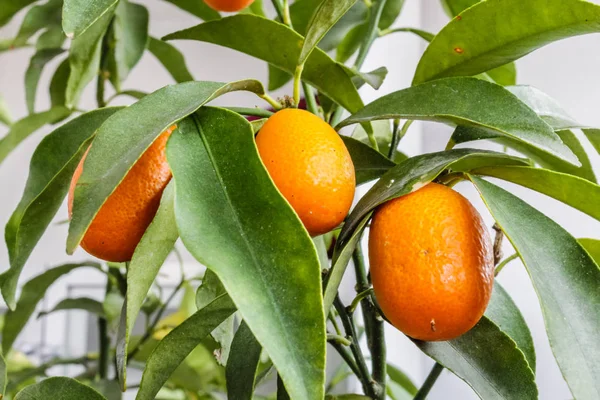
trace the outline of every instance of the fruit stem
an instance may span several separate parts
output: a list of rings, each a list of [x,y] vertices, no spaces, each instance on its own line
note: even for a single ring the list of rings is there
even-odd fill
[[[384,399],[386,390],[387,367],[384,322],[379,313],[377,308],[374,304],[371,296],[365,295],[360,301],[362,311],[364,320],[368,346],[371,354],[372,372],[372,388],[375,399]],[[360,239],[353,254],[353,258],[357,282],[356,289],[359,293],[357,297],[369,290],[371,285],[367,276],[363,252]]]
[[[294,105],[297,109],[300,99],[300,94],[301,78],[303,70],[304,65],[302,64],[297,66],[295,71],[294,76],[293,95]]]
[[[423,385],[413,399],[414,400],[424,400],[439,377],[444,368],[442,365],[436,362],[425,381]]]
[[[282,105],[276,100],[274,99],[266,93],[259,95],[259,97],[266,101],[268,103],[276,110],[280,110],[282,109]]]

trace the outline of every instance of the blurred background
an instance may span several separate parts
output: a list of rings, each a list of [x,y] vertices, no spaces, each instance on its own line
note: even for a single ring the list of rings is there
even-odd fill
[[[600,51],[600,35],[590,35],[552,44],[517,62],[518,83],[535,86],[559,101],[577,121],[590,126],[600,126]],[[81,311],[56,312],[42,320],[33,318],[15,346],[38,363],[55,356],[72,357],[97,349],[96,319]],[[520,308],[531,329],[537,353],[537,381],[541,399],[560,400],[572,398],[551,353],[536,295],[525,270],[519,261],[514,261],[502,272],[499,279]],[[247,78],[255,78],[267,83],[267,67],[265,63],[234,51],[205,43],[180,41],[172,43],[185,54],[188,67],[196,79],[227,82]],[[384,65],[390,72],[379,91],[363,87],[362,92],[366,104],[380,96],[409,86],[419,58],[427,44],[415,35],[401,33],[380,38],[373,47],[363,69],[367,72]],[[51,127],[46,127],[33,135],[8,157],[0,169],[0,226],[4,226],[21,197],[26,182],[28,166],[32,152]],[[73,257],[66,257],[65,248],[67,210],[65,204],[31,256],[21,278],[22,283],[52,266],[76,260],[86,260],[91,258],[80,249]],[[6,100],[14,118],[19,119],[26,115],[24,74],[33,50],[26,48],[0,53],[0,91]],[[501,183],[506,187],[558,222],[576,237],[600,237],[599,222],[554,200],[514,185]],[[39,311],[51,309],[63,298],[82,296],[102,299],[105,275],[90,269],[75,271],[54,285],[40,304]],[[388,353],[391,363],[401,368],[418,384],[422,383],[433,363],[399,332],[387,326]],[[397,27],[415,27],[435,33],[449,21],[438,0],[407,0],[402,15],[396,23]],[[168,3],[157,0],[137,0],[149,7],[151,36],[158,37],[197,24],[199,20]],[[400,146],[409,155],[442,150],[453,129],[439,124],[416,122]],[[124,89],[138,89],[150,92],[174,81],[148,51],[124,84]],[[477,399],[471,388],[445,370],[428,398],[435,399]],[[165,289],[161,296],[167,297],[180,278],[180,270],[176,259],[169,259],[158,279]],[[254,95],[237,92],[218,99],[214,104],[259,107],[268,106]],[[491,232],[492,219],[469,183],[461,183],[456,188],[470,199],[485,217]],[[184,268],[191,276],[203,270],[185,251],[182,245],[178,244],[184,258]],[[0,38],[8,38],[16,33],[24,12],[21,12],[11,23],[0,29]],[[93,85],[89,85],[80,106],[84,109],[95,108]],[[52,72],[61,60],[57,57],[43,73],[39,88],[47,87]],[[353,298],[354,277],[349,273],[344,286],[344,300],[349,301]],[[45,90],[39,90],[36,105],[37,110],[49,109],[49,100]],[[0,270],[8,269],[8,254],[4,244],[0,249]],[[596,173],[600,173],[600,162],[593,149],[590,154]],[[289,85],[273,93],[274,97],[292,94]],[[359,389],[357,382],[348,381],[345,390]],[[580,132],[576,132],[588,150],[592,148]],[[515,252],[505,243],[505,256]],[[58,374],[74,372],[55,367]],[[8,130],[0,126],[0,138]],[[128,98],[114,102],[127,104]]]

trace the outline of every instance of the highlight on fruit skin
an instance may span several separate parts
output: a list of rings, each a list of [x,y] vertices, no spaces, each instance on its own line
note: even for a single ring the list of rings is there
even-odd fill
[[[172,132],[177,128],[175,124],[159,135],[153,143],[142,155],[129,171],[123,180],[106,200],[100,209],[87,230],[81,242],[81,247],[90,254],[102,260],[113,262],[125,262],[131,260],[136,247],[153,219],[159,207],[162,194],[171,178],[171,173],[165,154],[166,143]],[[75,188],[84,168],[84,162],[91,146],[82,158],[72,178],[68,195],[69,218],[72,216],[73,201]]]
[[[211,8],[217,11],[226,12],[235,12],[240,11],[245,8],[251,5],[255,0],[204,0],[207,5]],[[203,1],[199,0],[197,1]]]
[[[480,215],[468,200],[452,189],[436,183],[431,183],[412,193],[392,200],[380,206],[374,213],[369,236],[369,252],[370,268],[375,296],[387,319],[398,329],[411,338],[427,341],[437,341],[453,339],[467,332],[480,320],[486,309],[492,293],[494,277],[493,245],[488,231]]]
[[[353,200],[356,186],[354,165],[348,151],[339,135],[330,125],[310,112],[298,109],[284,109],[271,116],[263,126],[256,137],[256,143],[262,161],[276,186],[295,211],[311,236],[327,233],[338,226],[347,215]]]

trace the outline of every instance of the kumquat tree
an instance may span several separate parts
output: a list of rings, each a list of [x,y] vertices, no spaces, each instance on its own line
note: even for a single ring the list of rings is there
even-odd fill
[[[29,175],[21,200],[6,214],[5,240],[9,263],[1,268],[0,291],[7,308],[1,329],[0,398],[80,400],[135,399],[290,399],[295,400],[426,399],[441,373],[453,374],[465,381],[481,399],[539,399],[536,377],[536,354],[530,329],[511,295],[495,279],[509,262],[519,258],[537,295],[553,356],[574,400],[600,400],[600,239],[575,238],[560,225],[506,188],[505,181],[534,190],[600,221],[600,190],[590,162],[592,145],[600,152],[600,131],[575,120],[549,95],[516,79],[515,61],[556,40],[600,32],[600,5],[580,0],[441,0],[450,20],[437,34],[396,25],[405,0],[188,0],[163,0],[193,15],[199,23],[157,38],[149,35],[150,17],[144,0],[0,0],[0,26],[19,21],[17,35],[0,39],[0,63],[21,50],[34,48],[24,79],[28,116],[13,121],[9,95],[0,104],[0,168],[16,147],[46,125],[54,125],[31,155]],[[19,364],[14,342],[37,311],[49,287],[80,267],[102,271],[106,301],[66,298],[49,311],[80,309],[98,316],[99,351],[73,359],[53,359],[45,363]],[[177,46],[182,41],[208,42],[264,61],[269,70],[268,88],[253,78],[228,83],[193,79]],[[410,35],[428,45],[415,68],[412,84],[365,104],[358,89],[366,85],[378,90],[388,72],[385,66],[367,73],[362,67],[375,40],[391,35]],[[56,266],[29,280],[19,278],[49,225],[67,221],[66,253],[83,248],[93,259]],[[168,256],[179,248],[206,269],[202,276],[184,278],[174,292],[184,293],[179,312],[163,316],[170,300],[156,295],[155,281]],[[436,364],[422,384],[417,385],[385,355],[395,343],[385,337],[386,328],[399,330]],[[431,121],[455,128],[445,150],[408,157],[401,146],[414,121]],[[161,62],[176,82],[151,93],[121,88],[147,50]],[[34,107],[44,67],[53,59],[62,59],[49,82],[50,108],[41,112]],[[255,95],[256,108],[211,105],[211,101],[237,90]],[[83,365],[82,374],[61,377],[49,371],[54,365]],[[486,206],[477,208],[457,189],[474,187]],[[95,92],[98,108],[85,110],[80,101],[86,88]],[[134,324],[142,313],[152,317],[143,335],[133,335]],[[356,286],[352,301],[339,296],[343,277]],[[268,94],[290,82],[290,93],[282,98]],[[114,98],[123,95],[132,99],[128,106],[110,106]],[[353,393],[343,393],[340,382],[355,381]],[[514,255],[502,255],[502,242],[514,247]],[[500,144],[497,151],[481,149],[481,142]]]

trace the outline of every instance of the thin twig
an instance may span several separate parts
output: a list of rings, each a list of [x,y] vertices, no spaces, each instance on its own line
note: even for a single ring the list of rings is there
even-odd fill
[[[439,377],[444,368],[442,365],[436,362],[429,374],[424,383],[415,396],[413,400],[424,400]]]
[[[498,264],[495,270],[495,274],[493,275],[497,276],[502,270],[502,269],[512,261],[518,258],[519,257],[518,254],[513,254],[513,255],[507,258]]]
[[[493,248],[494,261],[494,265],[498,265],[498,263],[502,260],[503,254],[502,249],[502,245],[504,234],[498,223],[494,223],[493,228],[495,232],[495,236]]]

